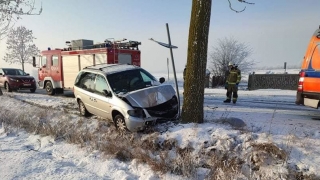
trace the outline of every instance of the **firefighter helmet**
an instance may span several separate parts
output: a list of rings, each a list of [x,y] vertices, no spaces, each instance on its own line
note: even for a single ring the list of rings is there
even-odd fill
[[[229,62],[228,66],[232,66],[235,65],[231,62]]]

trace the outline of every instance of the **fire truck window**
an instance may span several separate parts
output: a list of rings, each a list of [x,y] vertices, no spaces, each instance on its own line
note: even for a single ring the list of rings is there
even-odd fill
[[[47,65],[47,60],[46,56],[42,56],[41,59],[41,65],[42,67]]]
[[[103,95],[105,94],[103,90],[110,90],[107,83],[106,79],[101,75],[97,75],[96,78],[95,88],[95,92],[96,92]]]
[[[58,56],[52,56],[52,66],[58,66],[59,65]]]
[[[94,86],[95,76],[97,75],[90,73],[87,72],[82,74],[81,75],[79,79],[79,83],[78,81],[77,86],[85,90],[92,92],[94,92]]]

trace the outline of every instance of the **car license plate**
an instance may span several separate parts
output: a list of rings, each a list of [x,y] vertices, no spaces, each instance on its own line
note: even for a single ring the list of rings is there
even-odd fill
[[[24,86],[31,86],[31,84],[24,84]]]

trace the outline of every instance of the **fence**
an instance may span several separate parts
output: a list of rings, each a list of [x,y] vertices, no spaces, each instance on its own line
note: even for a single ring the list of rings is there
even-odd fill
[[[249,75],[248,85],[248,89],[250,90],[263,89],[277,89],[292,90],[296,90],[298,86],[299,76],[298,74],[253,74]]]
[[[213,76],[211,79],[211,87],[224,86],[226,79],[225,81],[225,77],[221,76]]]

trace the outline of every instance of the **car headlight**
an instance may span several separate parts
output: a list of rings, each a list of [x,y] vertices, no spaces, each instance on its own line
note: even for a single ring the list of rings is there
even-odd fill
[[[143,117],[143,110],[141,109],[136,109],[132,110],[128,110],[127,112],[130,116],[135,117]]]
[[[19,82],[19,80],[18,79],[10,78],[9,79],[10,81]]]

